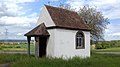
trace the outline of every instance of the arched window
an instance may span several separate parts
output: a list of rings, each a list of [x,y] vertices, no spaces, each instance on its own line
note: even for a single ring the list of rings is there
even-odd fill
[[[76,34],[76,49],[81,49],[85,47],[84,42],[84,35],[82,31],[78,31]]]

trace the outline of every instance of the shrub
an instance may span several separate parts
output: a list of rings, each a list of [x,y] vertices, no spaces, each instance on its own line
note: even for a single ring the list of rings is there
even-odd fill
[[[0,45],[0,50],[2,50],[2,47]]]
[[[103,49],[102,45],[98,44],[97,46],[96,44],[96,49]]]
[[[102,42],[98,42],[96,45],[96,49],[102,49],[115,47],[120,47],[120,41],[104,41]]]
[[[18,45],[16,46],[14,47],[16,48],[20,48],[22,47]]]
[[[96,49],[106,49],[108,46],[104,43],[100,43],[96,44]]]
[[[13,48],[13,46],[11,45],[1,45],[1,48]]]

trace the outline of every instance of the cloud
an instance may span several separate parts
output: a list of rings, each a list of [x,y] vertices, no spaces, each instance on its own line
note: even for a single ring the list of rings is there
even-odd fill
[[[16,35],[20,36],[24,34],[23,33],[19,33]]]
[[[30,29],[31,29],[35,26],[38,16],[39,15],[35,12],[32,12],[33,9],[27,5],[30,3],[30,4],[39,1],[37,0],[0,0],[0,32],[5,32],[5,28],[9,29],[8,30],[8,36],[9,34],[8,38],[16,38],[20,39],[21,38],[23,39],[25,37],[19,37],[20,35],[23,36],[24,33]],[[0,39],[4,39],[5,34],[4,33],[0,33],[0,37],[1,37]]]
[[[25,10],[25,6],[23,6],[19,5],[27,2],[34,2],[38,0],[3,0],[1,1],[0,2],[0,26],[4,26],[15,25],[23,25],[23,27],[25,23],[25,25],[28,24],[29,26],[29,23],[33,23],[37,21],[35,21],[37,18],[37,14],[33,12],[34,13],[30,13],[27,15],[23,15],[26,14],[30,11],[29,10]]]
[[[0,34],[4,34],[4,32],[0,32]]]
[[[1,18],[0,17],[0,21],[2,24],[11,25],[9,24],[14,25],[24,25],[25,23],[25,25],[29,23],[35,23],[37,18],[35,17],[29,18],[31,17],[25,17],[27,16],[23,17],[9,17],[5,16]]]
[[[58,0],[48,0],[51,1],[60,1]]]
[[[120,24],[110,24],[106,27],[109,28],[105,30],[105,39],[108,40],[120,40]]]
[[[88,5],[92,6],[97,7],[98,10],[102,11],[106,18],[107,17],[110,19],[118,19],[119,18],[120,20],[120,8],[119,10],[120,5],[120,1],[118,0],[69,0],[65,3],[69,4],[75,8],[79,9],[79,7],[82,7],[84,5]]]
[[[116,33],[113,33],[114,36],[120,36],[120,32]]]
[[[0,2],[0,13],[1,15],[0,16],[15,16],[20,14],[20,16],[23,12],[24,13],[25,9],[24,11],[25,5],[24,5],[23,6],[19,4],[24,4],[27,2],[35,2],[37,0],[3,0],[1,1]]]
[[[31,2],[38,1],[36,0],[1,0],[0,2],[4,2],[15,3],[20,3]]]
[[[5,16],[16,16],[16,13],[17,11],[16,10],[12,11],[12,9],[8,7],[7,8],[7,4],[0,2],[0,17]],[[16,11],[16,12],[15,12],[15,11]]]

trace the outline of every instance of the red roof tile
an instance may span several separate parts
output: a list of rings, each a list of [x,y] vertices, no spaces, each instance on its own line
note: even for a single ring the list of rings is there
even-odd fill
[[[86,30],[90,30],[89,26],[84,23],[84,22],[77,13],[78,12],[71,11],[64,9],[56,7],[52,7],[52,6],[45,5],[50,15],[56,26],[57,27],[64,28],[77,29]]]

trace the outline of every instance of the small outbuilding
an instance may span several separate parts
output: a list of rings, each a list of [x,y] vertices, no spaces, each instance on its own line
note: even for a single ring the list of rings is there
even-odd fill
[[[30,53],[30,41],[31,37],[35,37],[35,56],[38,57],[44,57],[42,56],[50,57],[54,57],[61,58],[59,57],[66,58],[71,58],[75,56],[82,57],[80,58],[90,57],[90,29],[88,25],[84,22],[76,12],[67,10],[65,9],[60,8],[46,5],[44,5],[41,12],[38,20],[37,23],[38,26],[36,27],[32,30],[25,34],[25,37],[26,35],[28,39],[29,55]]]

